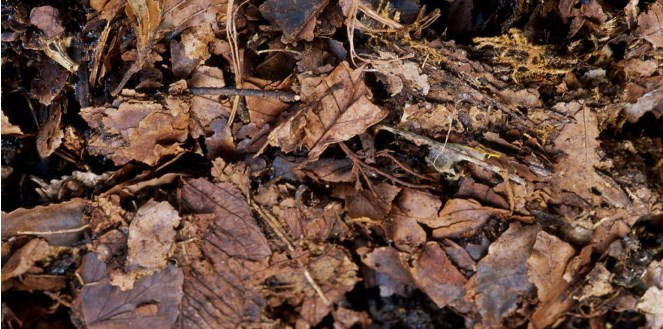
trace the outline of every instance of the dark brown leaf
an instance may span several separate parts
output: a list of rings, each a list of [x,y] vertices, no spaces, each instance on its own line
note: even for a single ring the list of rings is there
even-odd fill
[[[8,213],[2,212],[2,239],[6,240],[12,237],[23,235],[33,235],[42,237],[52,245],[61,246],[72,246],[79,242],[83,235],[83,232],[86,227],[83,222],[83,215],[88,201],[81,199],[73,199],[73,200],[57,204],[53,204],[46,206],[40,206],[30,209],[21,208]]]
[[[526,263],[536,239],[538,229],[537,226],[524,226],[515,221],[490,247],[488,255],[481,260],[477,265],[475,302],[483,319],[483,326],[487,328],[499,327],[507,317],[513,315],[521,301],[534,292],[534,286],[528,281],[528,269]]]
[[[231,183],[225,182],[214,184],[202,178],[183,180],[182,195],[182,201],[187,208],[197,213],[204,214],[214,214],[218,217],[213,231],[208,240],[214,243],[214,248],[230,257],[236,257],[253,261],[263,260],[272,253],[267,241],[252,215],[245,197],[237,186]]]
[[[372,219],[377,220],[384,218],[391,210],[393,200],[401,189],[388,183],[381,183],[374,186],[374,190],[366,189],[357,191],[353,185],[335,185],[334,194],[345,199],[345,205],[348,210],[348,214],[353,218],[364,217],[368,217]]]
[[[81,315],[82,319],[88,328],[171,328],[180,315],[179,309],[183,294],[182,288],[183,280],[182,270],[172,265],[152,275],[139,279],[132,290],[123,291],[109,283],[106,266],[103,262],[99,261],[96,255],[92,253],[85,256],[79,271],[80,277],[84,285],[74,303],[74,309]]]
[[[260,5],[260,11],[265,19],[269,20],[272,24],[279,27],[284,34],[282,39],[287,43],[300,39],[304,39],[312,42],[312,38],[300,36],[300,32],[306,28],[311,22],[315,25],[317,17],[327,4],[328,0],[318,1],[313,1],[309,0],[300,2],[295,2],[284,0],[269,0]]]

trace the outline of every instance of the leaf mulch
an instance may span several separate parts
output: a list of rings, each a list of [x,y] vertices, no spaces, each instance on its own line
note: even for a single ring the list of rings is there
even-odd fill
[[[662,328],[663,317],[663,1],[477,1],[247,0],[154,0],[12,1],[2,2],[2,328]]]

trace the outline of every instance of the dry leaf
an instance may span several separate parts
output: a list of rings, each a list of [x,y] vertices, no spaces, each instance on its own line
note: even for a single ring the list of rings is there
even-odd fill
[[[179,224],[180,218],[175,209],[167,202],[158,202],[150,200],[138,210],[129,227],[128,242],[128,267],[130,270],[135,269],[147,269],[155,271],[160,270],[166,267],[169,255],[173,247],[175,235],[175,229]]]
[[[515,313],[522,299],[529,299],[528,295],[534,293],[534,286],[528,281],[528,269],[526,263],[536,239],[538,229],[537,226],[523,226],[515,221],[489,248],[489,252],[477,265],[475,302],[483,319],[483,326],[487,328],[495,328],[504,325],[504,320]]]
[[[279,27],[284,34],[283,37],[284,42],[289,43],[301,39],[312,41],[312,38],[300,35],[305,28],[312,23],[314,28],[318,16],[327,4],[329,0],[315,1],[309,1],[296,2],[280,0],[266,0],[260,7],[260,11],[263,17],[268,20],[274,25]]]
[[[575,253],[574,248],[562,240],[543,231],[539,231],[531,254],[527,261],[527,265],[529,269],[528,278],[537,288],[537,292],[539,300],[539,304],[533,314],[530,325],[531,328],[545,328],[551,325],[572,306],[573,300],[567,295],[566,290],[570,284],[564,277],[565,271],[568,263]]]
[[[649,287],[637,305],[637,309],[645,313],[647,320],[647,328],[653,329],[663,327],[663,307],[660,306],[663,305],[663,291],[657,287]]]
[[[145,277],[137,281],[133,289],[128,291],[122,291],[108,282],[106,265],[98,259],[96,255],[92,253],[85,256],[78,272],[84,286],[74,302],[74,307],[88,328],[100,329],[105,328],[170,328],[181,315],[179,309],[183,294],[182,288],[183,280],[182,270],[172,265],[165,269],[150,276]]]
[[[53,204],[46,206],[40,206],[30,209],[20,208],[8,213],[2,212],[2,239],[6,240],[12,237],[23,235],[31,235],[43,237],[50,245],[63,246],[72,246],[80,242],[86,227],[83,222],[83,217],[85,209],[89,202],[82,199],[74,199],[69,201],[57,204]]]
[[[622,208],[631,204],[628,198],[618,185],[608,177],[597,173],[595,168],[600,167],[601,159],[598,152],[600,148],[598,124],[596,114],[583,105],[575,102],[566,104],[559,104],[555,107],[574,117],[574,121],[566,125],[554,141],[555,149],[566,154],[556,165],[552,183],[558,190],[572,192],[592,204],[599,204],[605,200],[615,207]],[[601,195],[597,198],[592,190],[597,190]]]
[[[635,32],[638,35],[651,43],[656,48],[663,48],[663,3],[657,1],[652,3],[648,10],[641,13],[638,17],[638,27]]]
[[[179,146],[187,139],[189,120],[188,105],[181,100],[174,98],[167,98],[164,105],[151,101],[122,101],[118,108],[101,107],[95,108],[85,108],[81,110],[81,115],[92,128],[98,128],[98,133],[92,136],[89,141],[88,148],[92,154],[108,156],[117,165],[121,165],[133,160],[139,161],[151,165],[157,164],[163,157],[184,152]]]
[[[279,147],[286,152],[291,152],[302,144],[309,149],[309,160],[316,160],[330,144],[341,142],[353,137],[363,132],[372,125],[377,123],[387,115],[387,111],[381,109],[370,102],[367,96],[369,92],[364,83],[361,69],[352,70],[347,62],[342,62],[325,78],[314,77],[301,79],[302,88],[301,95],[305,104],[301,110],[273,130],[268,137],[268,144]]]

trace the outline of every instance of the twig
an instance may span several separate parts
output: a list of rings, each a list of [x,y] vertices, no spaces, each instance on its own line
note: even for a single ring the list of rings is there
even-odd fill
[[[433,186],[425,185],[418,185],[409,183],[404,181],[376,168],[371,166],[367,164],[363,161],[343,143],[339,143],[339,145],[346,154],[350,158],[356,163],[363,167],[373,171],[382,176],[394,182],[402,185],[406,187],[415,188],[433,188]]]
[[[232,88],[227,87],[221,88],[195,87],[190,89],[191,93],[198,96],[207,95],[237,96],[254,96],[266,98],[277,98],[282,101],[288,103],[296,102],[301,100],[300,96],[296,94],[287,92],[271,90],[250,89]]]

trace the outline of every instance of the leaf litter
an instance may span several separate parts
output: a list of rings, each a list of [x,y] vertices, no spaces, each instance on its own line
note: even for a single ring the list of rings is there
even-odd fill
[[[479,2],[459,1],[441,7],[416,1],[364,2],[359,0],[294,3],[287,1],[109,0],[69,5],[35,1],[3,3],[2,220],[3,328],[66,326],[104,328],[369,328],[378,327],[455,328],[661,327],[661,230],[663,167],[661,2],[608,4],[598,1],[515,2],[496,9]]]

